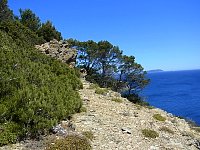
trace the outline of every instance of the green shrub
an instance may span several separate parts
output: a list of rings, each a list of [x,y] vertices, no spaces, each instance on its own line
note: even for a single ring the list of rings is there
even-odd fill
[[[149,103],[147,102],[141,97],[137,94],[133,94],[127,95],[129,94],[123,94],[125,95],[121,95],[129,100],[129,101],[142,106],[149,106]]]
[[[148,138],[154,138],[159,137],[159,135],[156,131],[148,129],[143,129],[142,132],[143,135]]]
[[[58,139],[54,141],[53,140],[53,144],[51,143],[48,144],[47,149],[48,150],[90,150],[92,149],[89,141],[85,136],[73,135],[68,135],[68,136],[62,139]]]
[[[0,146],[2,146],[10,143],[14,143],[16,142],[18,137],[20,134],[18,133],[21,129],[19,125],[13,122],[7,122],[3,124],[0,124]],[[23,132],[22,130],[21,134]]]
[[[81,133],[87,138],[92,141],[94,138],[94,136],[92,131],[85,131]]]
[[[74,69],[70,69],[67,65],[40,53],[33,47],[23,42],[21,42],[23,34],[18,33],[15,39],[7,33],[0,31],[0,101],[0,127],[1,125],[0,139],[4,138],[1,144],[14,143],[16,139],[25,137],[27,135],[32,137],[36,137],[39,135],[48,133],[50,129],[54,125],[59,121],[76,112],[80,111],[82,104],[80,97],[77,91],[82,85],[81,82],[75,74]],[[9,124],[11,122],[20,128],[15,128],[15,132],[5,124]]]
[[[108,93],[108,89],[104,88],[97,88],[95,91],[96,94],[106,95]]]
[[[96,84],[92,83],[91,85],[90,83],[89,89],[95,89],[99,88],[98,84]]]
[[[154,113],[153,118],[159,121],[165,121],[167,119],[159,114],[155,114]]]
[[[155,107],[153,106],[146,106],[146,108],[151,109],[155,109]]]
[[[110,100],[120,103],[124,102],[121,100],[123,99],[118,98],[113,98]]]
[[[44,43],[45,41],[42,37],[38,37],[38,36],[35,32],[31,31],[28,27],[26,27],[23,25],[18,21],[4,21],[0,23],[0,30],[5,31],[15,42],[17,44],[23,46],[21,45],[25,46],[22,44],[32,45]]]
[[[82,106],[83,107],[81,107],[79,112],[87,112],[87,108]]]
[[[173,131],[167,127],[161,127],[160,130],[166,132],[173,134],[174,134],[174,131]]]

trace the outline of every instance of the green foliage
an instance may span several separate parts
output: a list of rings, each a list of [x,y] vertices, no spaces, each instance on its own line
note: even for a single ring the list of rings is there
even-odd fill
[[[18,131],[21,130],[21,127],[17,124],[13,122],[7,122],[3,124],[0,124],[0,146],[1,146],[11,143],[15,143],[17,140],[17,138],[19,135]]]
[[[143,100],[142,97],[141,97],[137,94],[126,94],[122,96],[128,99],[128,100],[136,104],[143,106],[149,106],[149,103]]]
[[[154,108],[156,107],[152,106],[148,105],[150,106],[146,106],[146,108],[151,109],[156,109]]]
[[[126,87],[128,88],[128,95],[132,94],[136,94],[142,89],[149,83],[149,80],[147,79],[145,79],[146,72],[144,70],[143,72],[143,67],[135,62],[135,57],[133,56],[129,56],[123,55],[121,58],[121,63],[119,67],[119,70],[120,74],[119,81],[126,83]]]
[[[167,127],[161,127],[160,130],[166,132],[171,133],[169,134],[174,134],[174,131],[173,131]]]
[[[106,95],[108,93],[108,89],[104,88],[97,88],[95,91],[96,94]]]
[[[0,23],[0,30],[5,31],[8,35],[12,37],[12,38],[18,46],[19,45],[23,46],[28,45],[26,46],[33,45],[43,43],[44,41],[41,37],[37,37],[39,36],[34,32],[30,30],[19,22],[20,21],[5,21]]]
[[[118,98],[113,98],[110,100],[120,103],[124,102],[121,100],[123,99]]]
[[[159,114],[155,114],[154,113],[153,118],[159,121],[165,121],[167,119]]]
[[[14,14],[13,16],[13,12],[9,9],[7,3],[9,2],[6,0],[0,0],[0,23],[2,21],[6,21],[13,20]]]
[[[80,112],[87,112],[87,108],[82,106],[79,111]]]
[[[143,135],[148,138],[154,138],[159,137],[159,135],[156,131],[148,129],[143,129],[142,132]]]
[[[107,41],[103,41],[95,42],[91,40],[84,42],[76,41],[78,40],[69,39],[68,41],[71,47],[74,47],[78,49],[78,53],[77,66],[81,68],[85,68],[87,72],[86,80],[87,80],[93,83],[97,83],[101,87],[107,88],[111,88],[112,90],[117,91],[122,93],[126,93],[129,95],[133,94],[138,96],[138,93],[150,82],[146,77],[146,73],[141,65],[135,62],[135,56],[129,56],[123,55],[121,51],[118,46],[113,45]],[[141,104],[144,105],[143,100]]]
[[[92,141],[94,138],[93,132],[91,131],[85,131],[81,133],[88,139]]]
[[[48,150],[91,150],[92,148],[89,141],[85,136],[73,135],[68,135],[67,137],[60,139],[55,139],[57,140],[53,141],[53,144],[51,143],[48,144],[47,149]]]
[[[98,84],[96,84],[92,83],[91,85],[90,83],[89,89],[95,89],[99,88]]]
[[[20,9],[19,12],[20,12],[20,16],[19,20],[23,25],[27,27],[34,32],[36,32],[39,28],[41,25],[39,17],[37,17],[35,13],[33,13],[30,9],[26,9],[24,10]]]
[[[14,39],[13,34],[14,30],[7,33],[0,31],[0,103],[0,130],[1,128],[0,137],[1,145],[15,142],[18,138],[22,138],[28,135],[28,136],[35,137],[42,134],[48,133],[50,128],[59,121],[65,118],[73,113],[78,112],[82,105],[79,95],[76,90],[82,86],[81,82],[76,75],[74,70],[67,67],[67,65],[42,54],[38,52],[35,48],[28,45],[22,41],[24,38],[24,33],[22,29]],[[29,29],[23,28],[25,32]],[[22,26],[18,22],[17,25]]]
[[[57,39],[58,41],[62,39],[61,33],[57,31],[55,27],[53,25],[51,21],[47,21],[47,22],[42,24],[42,25],[37,32],[38,36],[43,37],[45,41],[46,40],[48,42],[53,39]]]

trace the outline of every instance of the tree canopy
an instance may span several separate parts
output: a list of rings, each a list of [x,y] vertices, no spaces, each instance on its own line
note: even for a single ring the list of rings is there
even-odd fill
[[[55,27],[53,26],[52,22],[48,20],[48,21],[42,24],[42,25],[37,32],[38,35],[42,37],[48,42],[53,39],[61,40],[62,38],[61,33],[57,31]]]
[[[27,27],[31,30],[35,32],[40,28],[41,24],[39,17],[37,17],[35,13],[34,13],[29,9],[27,9],[23,10],[21,9],[19,10],[20,14],[19,19],[22,24]]]
[[[87,79],[98,84],[103,87],[109,87],[116,91],[121,91],[119,92],[125,93],[129,95],[132,94],[136,95],[147,85],[149,81],[146,77],[146,73],[141,65],[135,62],[135,57],[133,56],[129,56],[123,55],[122,49],[121,51],[118,46],[113,46],[110,42],[106,41],[102,41],[96,42],[92,40],[86,41],[87,42],[82,42],[75,40],[70,39],[68,40],[69,44],[73,47],[76,47],[78,51],[77,66],[81,68],[85,68],[88,74]]]
[[[12,10],[9,9],[7,3],[9,2],[6,0],[0,0],[0,22],[3,21],[12,20],[14,16]]]

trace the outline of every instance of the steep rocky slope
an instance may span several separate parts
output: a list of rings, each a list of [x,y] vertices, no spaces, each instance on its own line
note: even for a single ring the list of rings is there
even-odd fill
[[[91,88],[91,84],[83,79],[82,80],[84,88],[79,91],[84,104],[82,105],[86,108],[86,112],[83,112],[73,115],[70,123],[76,131],[70,131],[71,132],[81,133],[89,131],[94,137],[91,143],[94,150],[196,150],[200,149],[200,134],[191,128],[187,122],[183,119],[178,118],[162,110],[155,108],[148,108],[136,105],[130,102],[126,99],[121,97],[119,93],[111,91],[104,95],[96,94],[94,88]],[[45,149],[45,140],[41,141],[28,141],[10,146],[2,147],[4,149],[27,150],[32,149]],[[145,128],[158,133],[151,138],[144,135]],[[69,134],[69,131],[62,131],[65,127],[64,127],[68,121],[64,121],[60,124],[61,128],[59,132],[63,132],[60,134]],[[116,98],[122,100],[118,102],[112,100],[116,99]],[[154,116],[162,116],[161,118]],[[58,139],[59,135],[56,136]]]
[[[135,105],[123,98],[121,98],[119,94],[111,91],[105,95],[100,95],[96,94],[94,89],[90,89],[90,83],[83,80],[84,88],[83,90],[80,90],[80,94],[84,102],[85,107],[87,108],[87,112],[79,114],[73,115],[73,122],[76,126],[76,128],[79,132],[84,131],[92,131],[95,137],[92,143],[93,149],[98,150],[128,150],[132,149],[137,150],[156,150],[158,149],[163,150],[167,149],[180,150],[186,150],[199,149],[199,141],[200,135],[196,131],[192,130],[186,121],[182,119],[175,117],[171,114],[159,109],[151,109]],[[145,137],[141,131],[145,129],[150,129],[155,131],[158,133],[158,137],[152,138]],[[154,118],[158,114],[164,117],[164,121],[160,121]],[[113,98],[123,99],[121,103],[112,101]]]

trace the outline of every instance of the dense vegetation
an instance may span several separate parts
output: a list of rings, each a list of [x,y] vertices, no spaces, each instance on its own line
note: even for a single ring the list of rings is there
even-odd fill
[[[82,103],[77,91],[75,90],[83,86],[76,75],[75,70],[71,69],[65,64],[39,53],[34,47],[33,45],[39,43],[41,39],[34,30],[30,30],[29,27],[24,26],[21,22],[8,15],[10,12],[6,4],[7,1],[0,1],[0,7],[4,6],[6,11],[1,12],[0,31],[0,145],[17,142],[16,141],[25,137],[38,137],[38,135],[45,134],[59,121],[80,110]]]

